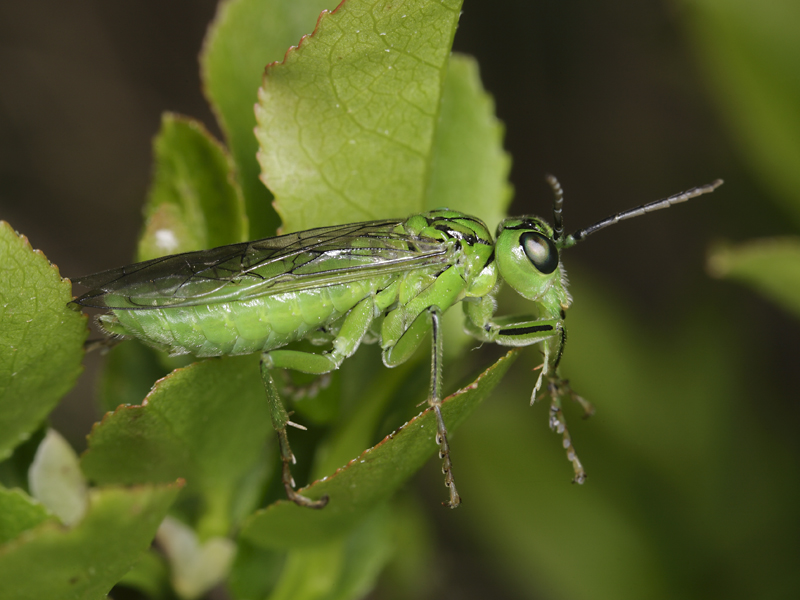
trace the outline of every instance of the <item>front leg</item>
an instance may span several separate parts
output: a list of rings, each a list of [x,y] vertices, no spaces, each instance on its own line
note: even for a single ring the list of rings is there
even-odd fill
[[[551,398],[549,424],[551,430],[562,435],[562,444],[573,467],[575,475],[573,481],[580,484],[584,482],[586,474],[573,446],[562,409],[562,398],[567,394],[583,406],[587,416],[593,411],[590,404],[571,390],[567,381],[558,376],[558,367],[566,341],[566,331],[564,327],[564,311],[560,313],[559,318],[538,319],[532,316],[494,317],[495,301],[490,295],[479,299],[464,302],[464,309],[466,317],[465,330],[471,335],[481,341],[496,343],[505,346],[526,346],[542,342],[544,358],[539,375],[531,396],[532,405],[546,377],[548,382],[548,391]]]
[[[551,430],[562,435],[562,445],[565,450],[568,459],[572,463],[574,471],[574,483],[583,484],[586,478],[586,474],[573,446],[562,409],[561,399],[567,395],[582,405],[585,411],[585,416],[590,416],[594,410],[588,402],[573,392],[569,385],[569,382],[556,376],[549,379],[548,390],[551,398],[549,424]]]
[[[467,333],[480,341],[494,343],[504,346],[519,347],[543,343],[544,360],[531,396],[531,404],[533,404],[546,376],[555,371],[561,356],[566,338],[562,314],[561,318],[540,319],[530,316],[495,317],[493,313],[495,309],[495,303],[492,296],[485,297],[464,302],[464,310],[466,318],[465,327]],[[556,345],[555,352],[551,353],[551,345]]]

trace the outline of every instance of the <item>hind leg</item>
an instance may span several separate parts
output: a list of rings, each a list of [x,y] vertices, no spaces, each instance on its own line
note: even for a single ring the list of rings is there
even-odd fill
[[[330,352],[320,354],[290,350],[275,350],[264,352],[261,359],[261,374],[266,388],[272,424],[279,438],[282,463],[282,479],[288,498],[300,506],[311,508],[323,508],[327,503],[329,497],[325,496],[317,500],[311,500],[295,491],[295,486],[290,467],[297,462],[289,445],[287,426],[291,425],[300,429],[305,428],[290,421],[289,414],[283,405],[271,374],[272,368],[286,368],[308,373],[322,375],[339,368],[344,359],[354,354],[374,317],[374,301],[371,296],[358,303],[348,314],[344,320]]]

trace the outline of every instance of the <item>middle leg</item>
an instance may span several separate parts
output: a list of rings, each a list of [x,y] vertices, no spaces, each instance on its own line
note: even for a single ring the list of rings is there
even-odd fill
[[[384,363],[391,368],[408,360],[421,343],[429,329],[432,333],[431,381],[428,404],[435,414],[437,425],[436,441],[439,448],[439,456],[443,463],[442,470],[445,476],[445,485],[449,488],[450,499],[442,505],[455,509],[462,501],[456,489],[452,469],[452,463],[446,428],[442,414],[442,364],[443,352],[441,322],[441,309],[435,305],[427,308],[422,312],[393,344],[384,348]]]
[[[443,349],[441,331],[441,311],[436,306],[429,308],[432,336],[432,350],[431,387],[428,401],[435,413],[437,421],[437,434],[436,441],[440,448],[438,457],[443,461],[442,470],[445,477],[445,485],[449,488],[450,500],[442,504],[450,508],[456,508],[462,502],[456,488],[452,471],[452,463],[446,429],[441,409],[442,401],[442,367]]]

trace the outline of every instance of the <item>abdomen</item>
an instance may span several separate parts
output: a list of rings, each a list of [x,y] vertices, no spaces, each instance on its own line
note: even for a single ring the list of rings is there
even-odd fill
[[[256,297],[251,299],[193,306],[140,310],[115,310],[113,316],[101,317],[101,325],[111,333],[134,337],[174,354],[191,354],[201,357],[248,354],[277,348],[304,338],[308,333],[331,324],[344,315],[365,297],[385,290],[380,296],[379,308],[384,308],[395,301],[397,285],[392,285],[395,278],[392,274],[350,283]]]

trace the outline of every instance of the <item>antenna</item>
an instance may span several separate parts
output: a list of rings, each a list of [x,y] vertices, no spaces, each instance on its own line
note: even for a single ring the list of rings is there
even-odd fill
[[[718,179],[713,182],[703,186],[699,186],[663,199],[652,202],[615,214],[576,232],[566,237],[561,247],[567,248],[572,246],[599,230],[624,220],[636,217],[677,204],[698,196],[710,193],[723,184],[723,180]]]
[[[554,194],[553,213],[553,221],[554,225],[553,230],[553,241],[556,242],[563,236],[563,217],[562,213],[563,205],[563,189],[555,176],[547,174],[545,179],[552,189]]]

